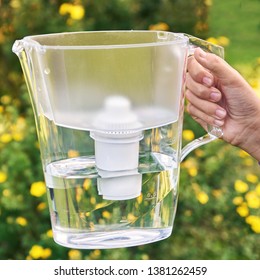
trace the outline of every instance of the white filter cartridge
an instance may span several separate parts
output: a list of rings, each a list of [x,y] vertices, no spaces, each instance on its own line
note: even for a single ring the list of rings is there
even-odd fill
[[[132,111],[130,102],[126,97],[120,96],[111,96],[105,100],[104,107],[97,116],[94,123],[96,130],[91,132],[91,136],[95,141],[95,155],[96,165],[99,171],[98,187],[99,193],[103,195],[104,199],[121,200],[129,199],[139,196],[141,192],[141,186],[142,176],[137,172],[139,153],[139,141],[144,137],[141,128],[141,124],[138,120],[136,114]]]
[[[142,176],[137,170],[133,170],[125,172],[124,171],[120,172],[109,172],[100,170],[99,175],[101,176],[97,180],[99,194],[102,195],[104,199],[111,200],[125,200],[132,199],[137,197],[141,194]]]

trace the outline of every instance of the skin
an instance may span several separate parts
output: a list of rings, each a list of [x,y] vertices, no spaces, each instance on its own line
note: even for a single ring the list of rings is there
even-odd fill
[[[187,109],[191,116],[201,125],[206,129],[207,124],[221,127],[223,131],[223,140],[246,151],[257,160],[260,161],[260,100],[254,91],[242,76],[233,68],[221,58],[211,53],[207,53],[200,49],[196,49],[194,55],[189,58],[187,67],[186,88],[186,98],[189,102]]]

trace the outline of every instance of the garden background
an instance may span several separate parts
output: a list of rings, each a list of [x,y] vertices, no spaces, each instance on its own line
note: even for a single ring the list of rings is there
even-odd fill
[[[74,0],[70,1],[52,0],[0,0],[0,259],[170,259],[260,259],[260,187],[259,166],[248,154],[219,140],[192,152],[182,164],[181,170],[179,204],[172,236],[166,240],[157,243],[125,249],[99,250],[78,250],[63,248],[53,242],[45,190],[33,114],[27,91],[17,57],[11,51],[13,42],[27,35],[68,31],[116,29],[154,29],[188,33],[225,46],[226,60],[241,72],[260,96],[260,0],[254,0],[125,0]],[[205,133],[186,113],[185,118],[183,138],[184,143]]]

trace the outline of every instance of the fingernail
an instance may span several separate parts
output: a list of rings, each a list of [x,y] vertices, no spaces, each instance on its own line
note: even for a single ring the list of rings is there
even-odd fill
[[[205,85],[210,86],[212,85],[213,81],[210,77],[203,77],[202,81]]]
[[[215,113],[217,117],[221,118],[222,120],[226,115],[226,111],[223,109],[217,109]]]
[[[212,92],[210,95],[210,99],[214,101],[219,101],[221,97],[221,94],[218,92]]]

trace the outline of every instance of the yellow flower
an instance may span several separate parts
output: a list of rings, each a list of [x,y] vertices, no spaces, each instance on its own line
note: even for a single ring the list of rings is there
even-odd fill
[[[76,193],[76,201],[79,202],[81,201],[83,193],[83,189],[78,185],[75,189]]]
[[[194,166],[195,167],[190,167],[188,170],[188,172],[190,176],[195,177],[198,173],[198,169]]]
[[[46,248],[44,249],[43,250],[41,256],[43,259],[46,259],[50,257],[52,253],[51,249],[50,248]]]
[[[216,215],[213,217],[213,221],[217,224],[221,223],[223,220],[223,215]]]
[[[204,192],[203,191],[199,191],[196,195],[197,200],[202,204],[206,204],[207,203],[209,199],[208,195]]]
[[[40,181],[32,183],[30,190],[30,194],[33,196],[37,197],[41,197],[42,195],[46,193],[46,187],[44,182]]]
[[[21,217],[17,217],[16,219],[16,223],[20,225],[21,226],[26,226],[27,224],[27,219],[23,217],[19,216]]]
[[[229,38],[228,38],[224,36],[221,36],[217,38],[218,44],[221,46],[225,47],[229,45],[230,43],[230,42]]]
[[[257,222],[259,223],[255,223],[251,225],[251,228],[254,232],[259,234],[260,232],[260,221]]]
[[[238,214],[242,217],[245,217],[249,215],[249,210],[247,206],[246,205],[242,205],[238,207],[237,206],[236,210]]]
[[[34,259],[41,259],[39,258],[47,259],[52,253],[51,249],[49,248],[45,248],[45,250],[42,246],[38,245],[33,245],[29,252],[29,255]]]
[[[137,203],[140,204],[142,203],[143,199],[143,194],[140,194],[137,198]]]
[[[195,137],[194,132],[191,130],[183,130],[183,135],[182,133],[184,140],[188,141],[192,141]]]
[[[246,223],[250,224],[250,225],[254,223],[259,222],[260,224],[260,217],[252,215],[248,215],[250,216],[246,217],[245,222],[246,220]]]
[[[213,2],[212,4],[212,0],[204,0],[204,4],[207,6],[212,6]]]
[[[128,222],[133,222],[138,218],[131,213],[129,213],[127,217]]]
[[[97,249],[92,252],[95,257],[99,257],[101,255],[101,251]]]
[[[7,174],[5,172],[1,171],[0,172],[0,183],[4,183],[7,179]]]
[[[247,201],[248,207],[251,208],[257,209],[260,208],[260,199],[255,191],[252,191],[248,192],[245,196],[245,197]]]
[[[255,190],[258,196],[260,196],[260,183],[256,185]]]
[[[246,224],[247,222],[251,227],[252,230],[256,233],[260,233],[260,217],[258,216],[251,215],[249,216],[244,220],[246,220]]]
[[[76,20],[80,20],[84,17],[85,13],[85,10],[83,6],[79,4],[75,5],[68,3],[64,3],[60,6],[59,11],[60,15],[64,15],[69,14],[71,19]]]
[[[104,202],[96,204],[96,209],[95,207],[96,210],[102,208],[106,206],[106,202],[102,201]]]
[[[255,89],[257,89],[259,85],[258,84],[258,80],[255,78],[251,78],[249,79],[248,80],[248,81],[252,88],[253,87]]]
[[[234,205],[239,205],[243,203],[243,197],[239,196],[238,196],[234,198],[232,202],[233,202]]]
[[[42,246],[38,245],[33,245],[29,252],[29,254],[33,259],[37,259],[41,258],[42,255],[44,250]]]
[[[89,254],[89,259],[90,259],[94,260],[99,258],[101,254],[101,251],[97,249],[93,251]]]
[[[111,213],[107,211],[103,211],[102,214],[103,218],[110,219],[112,215]]]
[[[80,251],[76,249],[71,249],[70,251],[69,249],[68,256],[70,260],[80,260],[82,259],[82,255]]]
[[[11,0],[9,5],[14,9],[19,9],[21,6],[21,4],[19,0]]]
[[[80,20],[84,17],[85,13],[85,10],[83,6],[81,5],[74,5],[70,12],[70,17],[74,20]]]
[[[23,134],[19,132],[16,132],[12,134],[13,140],[19,142],[23,140],[24,139],[24,135]]]
[[[182,164],[183,166],[183,167],[187,168],[188,173],[190,176],[194,177],[198,174],[198,170],[196,161],[193,161],[195,160],[191,158],[187,160]]]
[[[197,149],[194,151],[197,157],[202,157],[204,155],[204,151],[200,149]]]
[[[255,175],[251,173],[250,173],[246,175],[246,178],[248,182],[253,183],[257,183],[258,181],[258,177]]]
[[[72,4],[68,3],[64,3],[59,7],[59,11],[60,15],[65,15],[69,13],[71,8]]]
[[[239,155],[241,158],[245,158],[250,156],[248,153],[243,150],[239,150]]]
[[[68,157],[70,158],[74,158],[79,156],[79,152],[75,150],[69,150],[68,153]]]
[[[206,40],[210,43],[218,45],[216,44],[218,44],[218,40],[217,39],[213,37],[210,37]]]
[[[96,198],[92,196],[90,199],[90,203],[94,205],[95,203],[96,205]]]
[[[212,192],[213,196],[217,198],[221,197],[221,196],[223,193],[223,191],[219,189],[214,189],[216,190],[212,190]]]
[[[1,100],[1,103],[5,105],[9,105],[7,104],[11,103],[12,98],[8,95],[3,95],[0,100]]]
[[[0,142],[4,143],[5,144],[6,144],[12,141],[12,135],[9,133],[3,133],[0,137]]]
[[[4,189],[3,192],[3,196],[6,197],[10,197],[11,193],[12,192],[8,189]]]
[[[37,209],[39,211],[44,211],[42,210],[46,209],[47,206],[45,202],[42,202],[38,204]]]
[[[86,191],[89,190],[89,189],[91,185],[91,181],[88,177],[87,179],[85,179],[83,183],[83,187]]]
[[[170,29],[169,25],[163,22],[159,22],[159,23],[152,25],[149,26],[149,30],[157,30],[166,31]]]
[[[47,237],[52,238],[53,237],[53,233],[51,229],[46,232]]]
[[[197,166],[197,163],[195,159],[191,157],[187,159],[182,163],[182,166],[187,169],[191,168],[192,167]]]
[[[253,166],[254,164],[254,160],[251,158],[248,158],[244,159],[244,162],[245,166]]]
[[[141,257],[142,260],[149,260],[149,255],[147,254],[142,254]]]
[[[244,193],[244,192],[248,191],[249,188],[247,183],[246,183],[241,180],[236,180],[234,186],[235,190],[240,193]]]
[[[27,224],[27,220],[23,217],[17,217],[15,221],[16,221],[17,224],[23,227],[25,227]]]

